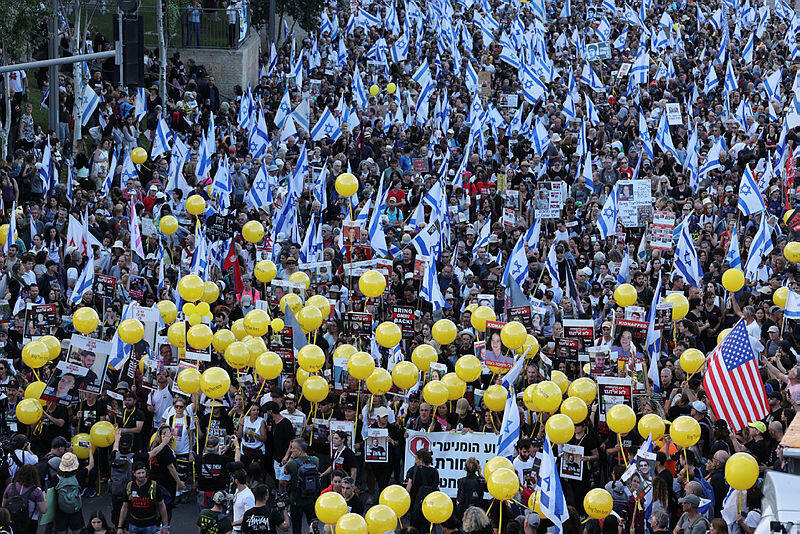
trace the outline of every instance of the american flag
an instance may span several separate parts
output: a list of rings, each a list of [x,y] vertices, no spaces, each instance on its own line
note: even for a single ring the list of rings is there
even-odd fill
[[[704,389],[710,400],[711,406],[717,418],[726,420],[734,431],[743,428],[748,424],[762,419],[769,411],[764,385],[760,376],[755,352],[752,348],[744,320],[740,320],[725,337],[709,356],[703,384]]]

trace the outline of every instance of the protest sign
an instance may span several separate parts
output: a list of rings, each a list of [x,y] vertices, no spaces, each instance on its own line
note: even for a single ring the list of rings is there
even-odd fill
[[[105,378],[111,346],[110,342],[78,334],[73,334],[70,341],[70,345],[66,361],[85,368],[84,380],[79,385],[79,391],[97,394],[101,392]]]
[[[610,377],[602,376],[597,378],[598,392],[599,420],[599,429],[604,433],[610,432],[606,422],[606,415],[609,409],[614,406],[620,404],[625,404],[632,407],[632,382],[630,378],[626,377]]]

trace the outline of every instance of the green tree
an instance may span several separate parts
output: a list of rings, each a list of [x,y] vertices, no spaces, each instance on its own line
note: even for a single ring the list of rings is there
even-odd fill
[[[325,0],[275,0],[276,13],[276,17],[281,18],[289,17],[293,20],[292,29],[296,23],[304,30],[309,33],[314,32],[319,28],[320,19]],[[254,26],[258,29],[265,27],[269,21],[269,0],[253,0],[250,5],[251,9],[251,19]]]

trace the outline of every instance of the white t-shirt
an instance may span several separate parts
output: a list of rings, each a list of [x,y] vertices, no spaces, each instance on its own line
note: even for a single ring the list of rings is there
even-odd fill
[[[245,487],[245,489],[236,493],[234,497],[233,506],[233,521],[234,523],[241,520],[246,511],[255,506],[254,496],[250,488]],[[234,532],[241,532],[241,524],[233,528]]]
[[[39,461],[37,456],[30,452],[18,449],[9,453],[7,458],[8,460],[9,472],[12,479],[21,465],[36,465]],[[12,457],[12,455],[16,457],[16,459],[20,461],[19,467]]]
[[[26,78],[26,74],[24,70],[14,71],[9,73],[9,87],[13,89],[16,92],[22,92],[24,89],[24,81]]]
[[[169,418],[175,416],[174,408],[170,408],[172,412],[163,419],[171,426],[175,440],[175,455],[187,454],[192,451],[194,445],[194,441],[190,439],[188,430],[195,430],[195,424],[193,418],[184,411],[184,417],[175,417],[171,422]]]
[[[168,386],[162,389],[156,389],[151,392],[148,399],[148,404],[154,406],[154,415],[153,420],[154,428],[158,427],[158,421],[162,421],[165,413],[170,408],[172,408],[173,400],[173,396]]]
[[[530,478],[531,474],[534,464],[534,458],[530,456],[528,457],[527,461],[522,460],[518,455],[513,461],[513,465],[518,475],[521,484],[524,484],[526,476]]]

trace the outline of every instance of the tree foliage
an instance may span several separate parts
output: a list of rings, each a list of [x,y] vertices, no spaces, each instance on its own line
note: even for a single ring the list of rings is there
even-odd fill
[[[0,1],[0,46],[2,46],[4,65],[18,62],[46,41],[48,34],[46,26],[50,11],[46,9],[40,0],[14,0],[10,1]]]
[[[290,18],[305,31],[310,33],[316,31],[319,27],[321,14],[325,3],[324,0],[275,0],[276,14],[277,18]],[[251,9],[251,18],[253,25],[257,28],[261,28],[267,25],[269,21],[269,0],[253,0],[250,5]],[[282,30],[275,25],[279,32]]]

